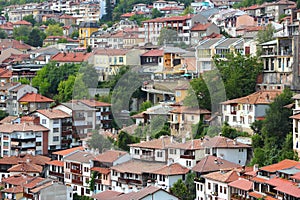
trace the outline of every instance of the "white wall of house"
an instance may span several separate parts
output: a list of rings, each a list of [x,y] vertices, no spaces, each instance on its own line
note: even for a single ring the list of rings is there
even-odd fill
[[[247,148],[225,148],[227,149],[218,148],[217,151],[217,157],[219,157],[228,161],[241,165],[245,165],[247,160]]]
[[[151,195],[149,195],[143,198],[142,200],[148,200],[159,199],[164,200],[162,199],[167,200],[178,200],[178,198],[162,190],[160,190]]]
[[[212,195],[211,196],[214,194],[217,196],[214,196],[218,199],[230,199],[229,191],[228,186],[226,183],[223,183],[216,181],[208,179],[206,179],[205,184],[206,197],[208,197],[208,195]],[[222,187],[222,193],[220,188],[220,187]],[[210,188],[209,186],[210,184]],[[218,193],[215,193],[216,192]]]

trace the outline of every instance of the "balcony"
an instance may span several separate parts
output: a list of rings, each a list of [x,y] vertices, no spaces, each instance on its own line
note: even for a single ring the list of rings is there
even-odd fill
[[[195,159],[195,156],[193,155],[180,155],[180,158],[187,159]]]
[[[298,128],[296,126],[294,129],[295,134],[296,133],[298,133]]]
[[[49,170],[49,175],[57,177],[64,178],[64,174],[56,172],[50,171]]]
[[[102,184],[102,180],[100,179],[95,179],[95,183],[100,184]]]
[[[62,137],[70,135],[72,135],[72,130],[64,130],[66,131],[62,131]]]
[[[122,183],[131,184],[138,185],[142,185],[142,181],[140,180],[136,180],[132,179],[124,178],[119,177],[118,180],[118,182]]]
[[[29,194],[24,192],[23,194],[23,198],[24,197],[28,199],[34,199],[32,194]]]
[[[74,173],[81,174],[83,172],[79,169],[71,169],[71,172]]]
[[[200,177],[201,178],[195,177],[194,180],[194,182],[204,183],[203,184],[205,183],[205,179]]]
[[[141,155],[140,159],[144,160],[153,161],[155,160],[153,155]]]
[[[74,179],[72,179],[72,183],[78,185],[83,185],[83,181]]]

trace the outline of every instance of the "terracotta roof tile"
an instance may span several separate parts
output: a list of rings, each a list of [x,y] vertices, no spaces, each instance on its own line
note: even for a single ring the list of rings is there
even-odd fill
[[[293,179],[300,180],[300,172],[297,173],[290,177]]]
[[[0,124],[7,123],[12,123],[15,119],[19,118],[16,116],[8,116],[4,118],[0,121]]]
[[[297,185],[281,184],[276,187],[274,189],[278,191],[292,196],[296,198],[300,198],[300,189],[298,185]]]
[[[36,193],[43,189],[48,187],[54,184],[52,182],[48,182],[44,184],[29,191],[33,192],[31,193]]]
[[[19,185],[17,186],[16,186],[4,189],[3,192],[6,193],[13,193],[14,194],[23,193],[24,189],[24,187]]]
[[[32,48],[31,46],[17,40],[7,39],[1,39],[0,44],[1,47],[6,49],[7,48],[13,48],[21,50],[25,49],[26,50],[31,50]]]
[[[22,123],[20,124],[1,124],[0,127],[0,132],[6,133],[10,133],[20,131],[22,132],[27,131],[39,132],[40,131],[48,131],[50,130],[44,127],[44,126],[32,124],[26,123]]]
[[[289,118],[300,120],[300,114],[296,114],[292,116]]]
[[[253,187],[253,182],[250,181],[246,179],[239,179],[230,183],[229,184],[230,187],[232,187],[246,191],[248,191],[252,189]]]
[[[265,183],[276,187],[281,185],[284,184],[288,184],[292,185],[294,184],[290,181],[282,178],[276,177],[271,179],[270,179],[265,182]]]
[[[122,49],[105,49],[99,48],[95,50],[95,55],[105,55],[109,56],[120,55],[126,55],[129,51],[130,50]]]
[[[175,109],[169,112],[173,113],[177,113],[192,114],[210,114],[211,112],[206,109],[198,108],[194,108],[186,106],[177,106],[174,108]]]
[[[267,179],[259,177],[255,176],[257,177],[254,177],[250,180],[253,182],[264,183],[268,180]]]
[[[97,200],[111,200],[112,198],[120,195],[123,194],[123,193],[115,191],[109,190],[108,190],[92,195],[92,199],[93,198]]]
[[[184,16],[179,16],[165,17],[152,19],[144,21],[142,22],[145,23],[151,23],[160,22],[175,21],[184,21],[192,18],[194,15],[189,14]]]
[[[44,103],[48,102],[50,103],[55,101],[51,99],[36,93],[28,93],[26,94],[17,101],[22,102],[39,102]]]
[[[198,23],[194,25],[191,29],[191,31],[206,31],[208,27],[212,25],[211,23],[201,24],[202,23]]]
[[[69,53],[62,53],[60,52],[53,56],[51,60],[58,62],[82,62],[87,61],[90,56],[92,56],[92,53],[79,52]]]
[[[265,90],[261,91],[258,91],[254,93],[244,97],[239,98],[226,101],[221,103],[222,104],[233,104],[237,103],[244,104],[254,104],[252,105],[261,104],[269,104],[273,102],[276,97],[282,93],[282,91],[278,90]]]
[[[192,169],[192,170],[203,174],[204,173],[212,172],[221,170],[222,169],[232,169],[241,167],[241,165],[236,164],[223,159],[218,158],[214,156],[209,155],[200,160]]]
[[[202,147],[202,142],[204,142],[200,139],[196,139],[192,140],[189,140],[184,143],[181,143],[171,144],[167,147],[172,148],[174,148],[187,150],[191,150],[204,149],[203,145]]]
[[[108,150],[103,153],[96,156],[95,155],[95,160],[105,163],[112,163],[121,157],[127,154],[128,153],[124,151],[112,150]]]
[[[77,151],[72,154],[68,155],[63,159],[65,160],[74,161],[82,163],[90,163],[90,160],[94,160],[95,158],[95,156],[91,153],[83,151]]]
[[[221,136],[216,136],[212,138],[208,137],[205,137],[203,140],[203,146],[206,147],[223,148],[251,148],[251,146],[238,142],[234,141],[236,140],[231,139]]]
[[[44,110],[39,110],[35,111],[45,116],[50,119],[57,119],[70,118],[71,116],[67,113],[63,112],[65,111],[58,110],[48,109],[42,109]]]
[[[92,166],[91,171],[96,171],[102,174],[109,174],[110,173],[110,169],[108,168],[97,167],[93,167]]]
[[[260,170],[271,172],[273,172],[273,173],[279,170],[285,169],[289,168],[294,167],[300,163],[297,161],[285,159],[285,160],[278,162],[278,163],[266,166],[260,168]]]
[[[25,185],[24,183],[24,187],[30,189],[34,187],[39,183],[45,180],[44,178],[40,177],[35,177],[31,180],[29,180]]]
[[[34,164],[29,162],[22,162],[22,163],[15,165],[8,169],[8,172],[12,172],[29,173],[41,173],[43,169],[43,167],[39,165]]]
[[[149,57],[160,57],[164,55],[164,50],[156,49],[152,49],[154,50],[150,50],[140,56]]]
[[[53,160],[46,163],[49,165],[52,165],[62,167],[64,166],[64,162],[62,161],[57,160]]]
[[[16,174],[18,175],[14,175],[7,178],[3,178],[2,181],[2,183],[5,183],[10,184],[14,186],[22,185],[26,183],[28,181],[34,179],[34,177],[24,174]]]
[[[76,151],[80,150],[84,150],[84,147],[80,146],[78,147],[76,147],[64,150],[53,152],[53,154],[65,156]]]
[[[108,103],[107,103],[94,100],[90,99],[91,100],[77,100],[80,102],[88,106],[93,107],[107,107],[112,105]]]
[[[115,166],[110,167],[112,168],[110,169],[123,173],[130,173],[137,174],[150,173],[154,171],[159,169],[164,166],[164,163],[155,162],[151,162],[136,160],[131,160]]]
[[[238,175],[237,171],[233,170],[225,172],[220,171],[214,172],[213,172],[202,176],[205,178],[221,182],[225,183],[229,183],[235,181],[239,179],[239,175]]]
[[[155,174],[166,175],[168,176],[173,175],[187,174],[190,170],[187,168],[177,163],[173,163],[173,164],[163,166],[163,167],[157,170],[152,171],[151,173]]]
[[[21,21],[14,22],[13,25],[24,25],[31,26],[33,25],[29,22],[25,20],[19,20]]]
[[[157,149],[165,149],[173,142],[175,142],[171,139],[172,138],[167,136],[163,136],[160,138],[156,139],[139,143],[133,144],[129,144],[129,146],[134,147],[146,148]]]

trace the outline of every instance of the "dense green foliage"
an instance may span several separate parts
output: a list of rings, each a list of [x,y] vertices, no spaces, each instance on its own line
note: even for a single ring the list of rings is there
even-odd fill
[[[176,182],[173,185],[170,189],[170,192],[177,197],[183,200],[194,200],[196,196],[196,190],[194,182],[195,174],[196,173],[190,173],[186,175],[186,180],[184,181],[181,179],[180,179]]]
[[[162,28],[160,34],[158,38],[158,45],[170,44],[174,44],[178,42],[179,40],[177,31],[175,30],[170,29],[166,28]]]
[[[90,139],[87,142],[87,143],[89,147],[95,149],[99,149],[97,150],[101,153],[105,151],[106,150],[110,149],[112,146],[112,144],[109,139],[106,138],[102,135],[97,132],[99,131],[95,131],[92,135]]]
[[[298,158],[296,154],[293,150],[292,139],[292,130],[291,119],[289,118],[292,114],[292,110],[284,107],[286,105],[292,103],[292,93],[289,89],[285,89],[283,93],[276,98],[273,103],[270,104],[270,108],[267,110],[265,120],[259,123],[256,122],[254,126],[251,127],[256,131],[256,135],[252,136],[253,141],[252,145],[254,149],[254,156],[250,164],[257,164],[260,166],[269,165],[280,161],[284,159],[296,159]]]
[[[22,26],[14,28],[13,33],[13,37],[14,39],[23,41],[25,43],[35,47],[40,47],[43,45],[43,41],[46,37],[46,34],[42,31],[35,27],[33,28],[26,26]]]
[[[128,134],[128,133],[121,131],[118,135],[118,139],[116,143],[116,146],[121,149],[127,151],[131,150],[129,149],[131,148],[127,145],[140,142],[140,139],[139,138]]]

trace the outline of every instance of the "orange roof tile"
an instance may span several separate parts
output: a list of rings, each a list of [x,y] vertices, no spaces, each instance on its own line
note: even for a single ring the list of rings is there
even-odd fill
[[[154,50],[150,50],[140,56],[149,57],[157,57],[165,55],[164,54],[164,50],[156,49],[152,49]]]
[[[52,165],[62,167],[64,166],[64,162],[62,161],[57,160],[53,160],[46,163],[49,165]]]
[[[234,141],[236,140],[231,139],[221,136],[216,136],[212,138],[208,137],[205,137],[203,140],[203,146],[206,147],[223,148],[251,148],[251,146],[238,142]]]
[[[109,56],[120,55],[126,55],[129,51],[130,50],[122,49],[105,49],[99,48],[95,50],[95,55],[105,55]]]
[[[239,175],[238,175],[237,171],[233,170],[226,172],[219,171],[215,172],[213,172],[202,176],[205,178],[221,182],[225,183],[229,183],[235,181],[239,179]]]
[[[208,27],[212,25],[211,23],[201,24],[202,23],[198,23],[194,25],[191,29],[191,31],[203,31],[207,30]]]
[[[108,168],[94,167],[93,168],[92,166],[91,171],[96,171],[102,174],[109,174],[110,173],[110,169]]]
[[[254,182],[264,183],[268,180],[263,178],[262,178],[255,176],[257,177],[254,177],[250,180]]]
[[[24,25],[31,26],[33,25],[29,22],[25,20],[21,20],[13,23],[15,25]]]
[[[51,99],[36,93],[28,93],[26,94],[19,99],[19,102],[41,102],[43,103],[50,102],[48,103],[53,102],[55,101]]]
[[[297,173],[290,177],[293,179],[300,180],[300,172]]]
[[[93,198],[97,200],[111,200],[112,198],[120,195],[123,194],[123,193],[111,190],[108,190],[92,195],[92,199]]]
[[[281,184],[276,187],[274,189],[283,193],[287,194],[296,198],[300,198],[300,189],[298,185],[297,185]]]
[[[111,163],[115,161],[119,158],[125,155],[126,154],[128,153],[124,151],[112,150],[108,150],[101,154],[97,155],[95,160],[105,163]]]
[[[152,140],[139,143],[133,144],[129,144],[129,146],[134,147],[148,148],[155,149],[166,149],[168,146],[169,145],[173,142],[175,142],[170,138],[172,137],[164,136],[163,137],[156,139]]]
[[[300,114],[296,114],[292,116],[289,118],[300,120]]]
[[[295,166],[299,164],[299,162],[297,161],[286,159],[284,160],[279,162],[271,165],[265,166],[260,168],[260,170],[271,172],[275,172],[279,170],[290,168]]]
[[[282,184],[289,184],[293,185],[294,184],[290,181],[289,180],[277,177],[270,179],[265,182],[265,183],[276,187],[281,185]]]
[[[175,21],[184,21],[192,18],[195,15],[189,14],[184,16],[179,16],[165,17],[152,19],[144,21],[142,22],[145,23],[153,23],[160,22]]]
[[[17,185],[19,186],[16,186],[4,189],[3,192],[6,193],[11,193],[16,194],[25,192],[24,191],[24,190],[23,186]]]
[[[29,188],[30,189],[34,187],[39,183],[45,180],[44,178],[40,177],[34,177],[33,179],[28,181],[28,183],[24,184],[25,189],[26,188]]]
[[[48,182],[35,188],[31,190],[32,193],[36,193],[43,189],[48,187],[54,184],[53,182]]]
[[[253,182],[250,181],[246,179],[239,179],[230,183],[229,184],[230,188],[231,187],[237,188],[242,190],[247,191],[251,190],[253,187]]]
[[[187,174],[190,170],[187,168],[177,163],[173,163],[173,164],[163,166],[162,168],[152,171],[151,173],[155,174],[166,175],[168,176],[173,175]]]
[[[192,114],[210,114],[211,112],[209,110],[200,108],[194,108],[186,106],[176,106],[174,110],[170,111],[172,113],[177,113]]]
[[[107,103],[94,100],[90,99],[91,100],[77,100],[81,102],[83,102],[81,103],[88,105],[86,106],[95,107],[108,107],[112,105],[108,103]]]
[[[278,90],[265,90],[261,91],[258,91],[254,93],[247,96],[222,102],[222,104],[238,104],[236,103],[245,104],[254,104],[252,105],[261,104],[269,104],[273,102],[276,97],[282,93],[282,91]]]
[[[13,185],[13,186],[22,185],[28,181],[28,180],[32,180],[34,177],[24,174],[16,174],[18,175],[14,175],[7,178],[2,178],[2,183],[5,183]]]
[[[30,173],[34,172],[41,173],[43,169],[43,167],[39,165],[34,164],[29,162],[22,162],[22,163],[15,165],[8,169],[8,172],[15,172]]]
[[[53,152],[53,154],[65,156],[73,152],[80,150],[84,150],[84,147],[80,146],[78,147],[76,147],[64,150]]]
[[[66,113],[63,111],[57,109],[57,110],[48,109],[44,109],[43,110],[39,110],[35,111],[45,116],[50,119],[55,119],[70,118],[71,116],[67,113]]]
[[[60,52],[53,56],[51,60],[58,62],[82,62],[87,61],[90,56],[92,56],[92,53],[78,52],[72,52],[68,53],[64,52],[65,53]]]
[[[48,131],[50,130],[44,127],[45,126],[38,125],[27,123],[22,123],[20,124],[1,124],[0,127],[0,132],[6,133],[10,133],[20,131],[20,132],[29,131],[37,132],[42,131]]]
[[[204,149],[203,145],[202,147],[202,142],[204,142],[200,139],[196,139],[192,140],[189,140],[184,143],[181,143],[171,144],[167,147],[172,148],[174,148],[187,150],[191,150]]]
[[[112,166],[111,169],[122,173],[130,173],[137,174],[150,173],[154,171],[159,169],[165,165],[163,163],[155,162],[150,162],[138,160],[131,160],[129,161],[128,161],[118,165]]]

